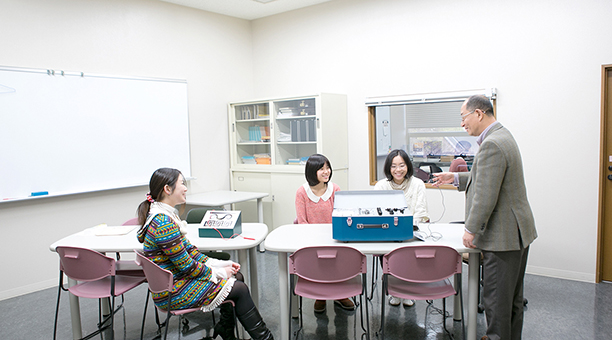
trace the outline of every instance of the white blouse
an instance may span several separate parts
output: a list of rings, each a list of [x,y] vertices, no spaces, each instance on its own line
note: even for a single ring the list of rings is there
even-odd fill
[[[414,220],[422,222],[427,221],[430,219],[428,211],[425,187],[424,182],[418,178],[412,176],[409,180],[408,186],[404,191],[407,207],[412,212]],[[374,189],[377,190],[393,190],[389,180],[384,179],[377,182]]]

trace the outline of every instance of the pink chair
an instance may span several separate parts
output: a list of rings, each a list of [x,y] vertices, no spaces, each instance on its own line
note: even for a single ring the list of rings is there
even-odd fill
[[[420,246],[409,246],[398,248],[383,256],[383,278],[381,318],[381,339],[384,339],[384,324],[386,295],[392,295],[404,299],[427,300],[443,299],[443,325],[446,332],[450,335],[445,323],[446,317],[446,297],[460,293],[461,310],[463,315],[463,301],[461,297],[461,273],[462,259],[460,254],[454,249],[448,246],[422,245]],[[458,290],[454,288],[449,278],[457,274]],[[462,316],[462,330],[465,338],[463,320]]]
[[[83,339],[88,339],[100,333],[104,330],[110,327],[112,335],[113,329],[114,314],[123,306],[121,305],[115,309],[115,297],[123,294],[144,282],[144,278],[116,275],[115,260],[100,253],[93,250],[74,247],[64,247],[60,246],[55,249],[60,258],[60,274],[57,303],[56,308],[53,339],[56,338],[58,314],[59,310],[60,300],[62,290],[67,291],[78,297],[100,299],[99,308],[99,318],[98,329],[94,332],[84,337]],[[111,307],[111,313],[103,319],[101,315],[101,298],[109,298],[109,302]],[[79,283],[66,289],[63,284],[63,280],[64,274],[68,277],[79,282]],[[109,324],[106,323],[110,320]]]
[[[469,170],[467,165],[464,159],[462,158],[456,158],[451,162],[449,171],[452,172],[468,172]]]
[[[296,336],[303,327],[302,308],[302,297],[318,300],[338,300],[360,296],[359,306],[363,306],[362,301],[362,296],[367,296],[366,278],[367,268],[366,256],[354,248],[343,246],[321,246],[319,247],[307,247],[299,249],[289,257],[289,273],[298,277],[292,281],[292,287],[291,291],[300,296],[299,303],[300,328],[296,332]],[[369,316],[367,302],[365,304],[366,322],[363,321],[363,309],[360,309],[361,321],[361,327],[369,340]],[[365,323],[367,330],[363,327]]]
[[[141,266],[146,276],[149,287],[144,309],[140,339],[143,340],[145,322],[150,292],[156,293],[169,292],[167,305],[170,309],[172,298],[172,293],[174,280],[172,272],[169,271],[162,268],[147,258],[139,251],[135,250],[136,256],[136,263]],[[167,338],[168,327],[171,316],[179,316],[179,320],[186,314],[201,311],[201,307],[176,310],[163,310],[156,306],[156,311],[158,310],[167,314],[165,322],[163,324],[159,322],[157,314],[156,315],[156,320],[159,331],[165,325],[164,339]],[[232,310],[234,310],[234,303],[230,300],[225,300],[222,304],[228,303],[232,305]],[[234,315],[234,320],[237,331],[237,326],[235,314]],[[214,313],[213,315],[213,323],[214,321]]]
[[[139,225],[138,220],[138,219],[139,218],[136,217],[132,218],[123,223],[122,225]]]

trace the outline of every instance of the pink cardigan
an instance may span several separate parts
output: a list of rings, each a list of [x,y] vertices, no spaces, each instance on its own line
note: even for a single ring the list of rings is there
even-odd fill
[[[335,192],[340,191],[340,187],[332,182],[328,182],[328,188],[325,194],[320,197],[315,196],[307,183],[299,187],[296,194],[295,204],[298,224],[332,223],[332,213],[334,204]]]

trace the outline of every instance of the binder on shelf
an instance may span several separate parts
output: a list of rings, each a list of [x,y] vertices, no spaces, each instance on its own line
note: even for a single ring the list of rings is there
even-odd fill
[[[300,120],[299,123],[298,136],[298,140],[299,142],[303,142],[307,141],[308,132],[307,123],[305,120]]]
[[[299,131],[298,125],[298,121],[294,120],[293,119],[290,123],[290,127],[291,141],[293,142],[297,142],[298,140],[298,129]]]
[[[308,122],[308,141],[315,142],[316,140],[316,124],[315,119],[310,119],[306,122]]]

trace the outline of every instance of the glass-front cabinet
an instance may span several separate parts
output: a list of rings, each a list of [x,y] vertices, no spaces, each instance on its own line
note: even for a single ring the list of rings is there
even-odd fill
[[[264,190],[271,195],[264,199],[264,221],[271,228],[292,222],[295,217],[294,196],[296,189],[305,182],[304,173],[304,165],[309,156],[316,153],[324,154],[330,161],[334,171],[332,181],[337,184],[344,190],[348,190],[348,140],[346,95],[320,93],[315,95],[230,103],[228,107],[231,162],[231,190],[260,192]],[[243,211],[247,216],[249,211]]]
[[[282,167],[287,166],[304,165],[308,157],[315,153],[322,153],[329,157],[337,154],[337,162],[343,167],[347,165],[346,154],[335,152],[331,145],[324,145],[322,139],[327,138],[332,143],[338,142],[346,147],[347,142],[346,119],[346,96],[333,94],[317,94],[319,95],[272,100],[233,103],[229,104],[230,120],[230,144],[232,151],[232,167],[243,169],[264,167],[269,165]],[[326,151],[330,152],[329,156]]]

